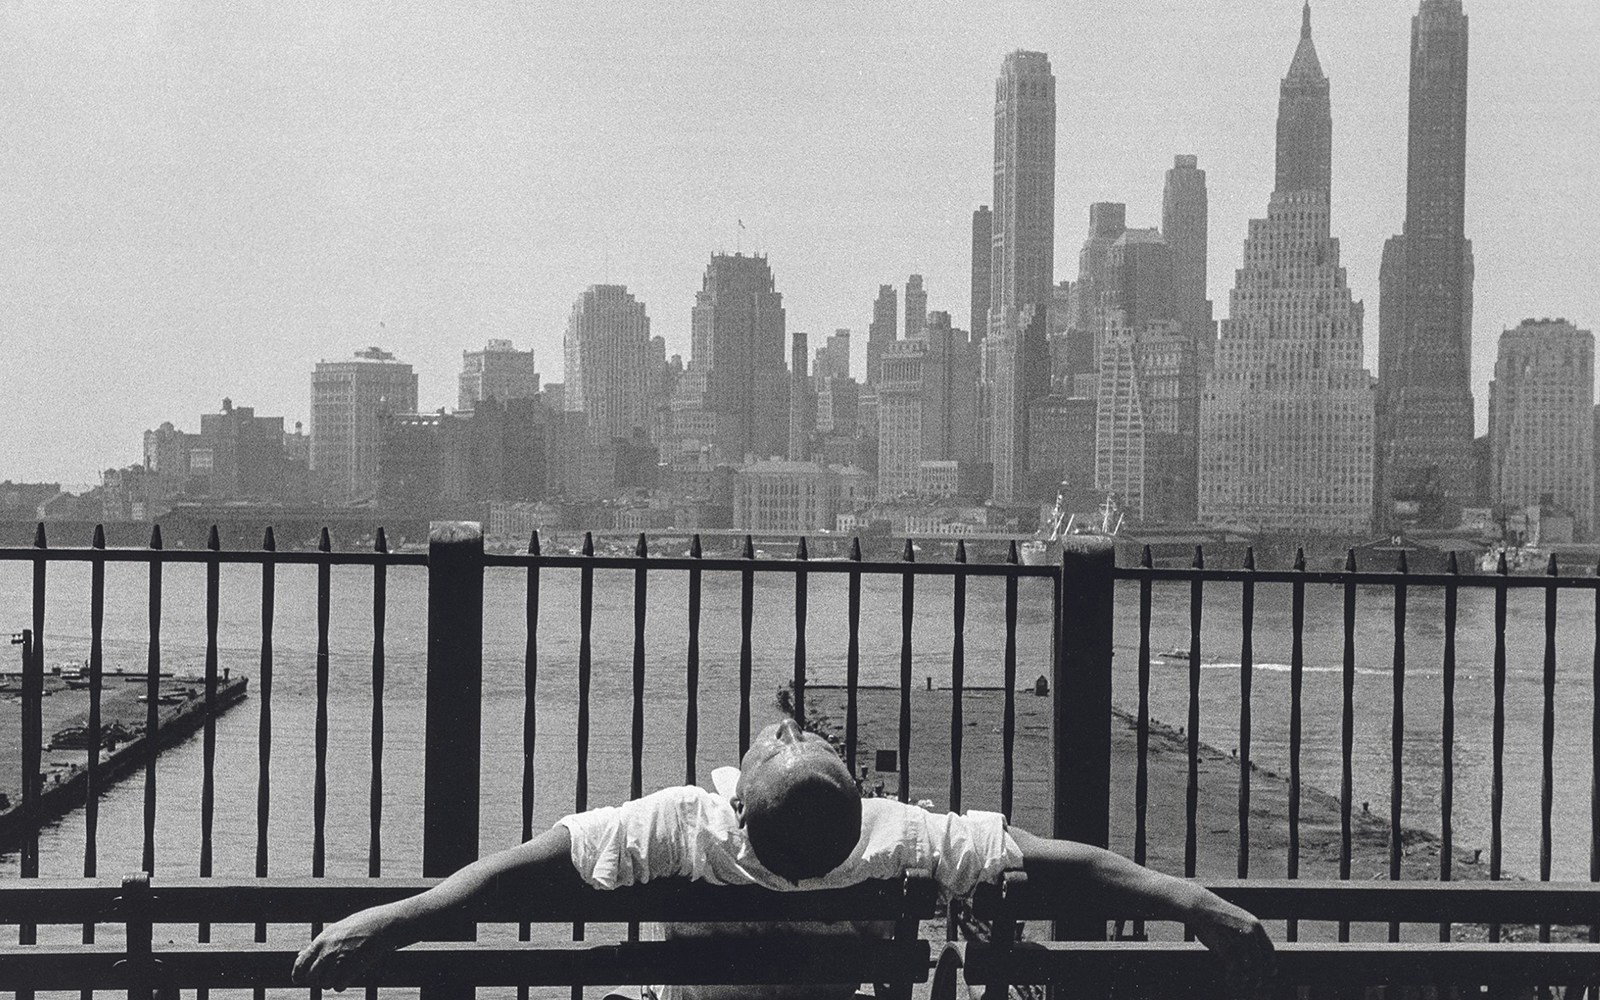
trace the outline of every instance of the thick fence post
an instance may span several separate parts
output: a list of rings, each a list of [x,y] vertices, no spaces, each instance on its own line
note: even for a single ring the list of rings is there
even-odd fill
[[[1114,578],[1114,545],[1109,539],[1068,537],[1064,542],[1053,683],[1053,836],[1102,847],[1109,844],[1111,733],[1111,682]],[[1057,921],[1054,934],[1058,940],[1102,940],[1105,936],[1105,917],[1091,912],[1070,920]]]
[[[478,857],[480,793],[484,554],[481,526],[474,522],[435,522],[431,525],[428,570],[428,615],[423,838],[423,876],[444,877]],[[451,1000],[473,996],[472,987],[423,989],[424,1000]],[[467,923],[430,936],[474,939],[475,925]]]

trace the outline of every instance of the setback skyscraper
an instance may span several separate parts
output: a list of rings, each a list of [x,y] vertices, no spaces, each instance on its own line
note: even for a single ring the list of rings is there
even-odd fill
[[[1470,386],[1473,255],[1464,231],[1468,48],[1468,21],[1458,0],[1424,0],[1412,23],[1406,215],[1403,232],[1385,243],[1380,276],[1379,383],[1380,518],[1387,523],[1394,518],[1394,502],[1444,501],[1419,505],[1448,527],[1460,505],[1473,496],[1474,405]]]
[[[705,378],[701,411],[715,415],[716,440],[724,459],[740,463],[749,455],[765,458],[785,454],[788,441],[788,367],[785,360],[786,322],[781,293],[776,291],[773,274],[764,255],[713,254],[691,314],[693,346],[692,365]]]
[[[1000,505],[1026,502],[1028,403],[1049,393],[1048,313],[1053,296],[1056,83],[1046,54],[1018,50],[1006,56],[996,88],[989,338],[1006,338],[994,351],[990,458],[993,464],[993,498]]]
[[[1301,39],[1280,93],[1277,187],[1269,202],[1267,218],[1252,220],[1235,286],[1201,403],[1198,512],[1201,523],[1239,526],[1267,532],[1361,534],[1370,527],[1373,483],[1374,403],[1370,374],[1362,368],[1362,305],[1352,299],[1339,258],[1339,243],[1330,235],[1331,119],[1329,88],[1312,43],[1308,4]]]
[[[590,285],[573,304],[564,338],[564,375],[563,410],[581,416],[586,441],[592,445],[607,444],[616,439],[630,439],[638,432],[648,432],[653,414],[647,386],[651,336],[649,319],[645,307],[622,285]]]
[[[919,274],[911,274],[907,282],[904,295],[905,311],[905,339],[919,339],[924,335],[927,323],[927,295],[923,281],[923,276]]]
[[[867,369],[864,380],[867,385],[875,386],[879,380],[881,359],[886,348],[897,340],[897,296],[894,285],[879,285],[879,292],[873,304],[873,318],[869,326],[866,353]]]

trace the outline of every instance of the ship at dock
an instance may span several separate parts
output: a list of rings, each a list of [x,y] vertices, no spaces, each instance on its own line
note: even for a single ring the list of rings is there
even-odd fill
[[[1044,519],[1035,537],[1022,543],[1019,549],[1019,556],[1022,563],[1029,566],[1052,565],[1060,562],[1064,541],[1070,537],[1099,537],[1116,540],[1124,524],[1125,515],[1112,494],[1106,494],[1098,508],[1090,513],[1069,512],[1064,490],[1059,491],[1052,510]]]

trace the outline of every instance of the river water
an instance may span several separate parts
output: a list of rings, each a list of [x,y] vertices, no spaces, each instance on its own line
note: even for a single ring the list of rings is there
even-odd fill
[[[273,874],[310,872],[315,696],[315,569],[283,566],[277,569],[270,846]],[[339,566],[333,570],[327,873],[367,874],[371,710],[371,569]],[[398,566],[389,571],[384,769],[383,871],[398,876],[420,872],[426,571]],[[218,721],[215,873],[252,875],[255,855],[260,611],[260,568],[223,566],[219,639],[222,665],[251,677],[251,697]],[[491,569],[486,582],[482,846],[487,851],[514,843],[519,834],[525,573]],[[1558,630],[1554,877],[1587,878],[1594,634],[1593,597],[1563,595]],[[1507,870],[1537,874],[1542,694],[1543,594],[1512,591],[1509,604],[1505,817]],[[578,574],[548,569],[542,585],[535,829],[570,811],[574,804]],[[596,572],[590,804],[618,801],[629,791],[633,579],[631,571]],[[1458,647],[1455,831],[1459,846],[1487,848],[1489,843],[1492,593],[1462,590]],[[1413,587],[1409,607],[1403,806],[1407,825],[1439,829],[1442,594]],[[649,575],[645,783],[647,789],[683,780],[687,579],[658,571]],[[1385,588],[1362,588],[1358,597],[1355,801],[1388,815],[1393,594]],[[703,606],[699,773],[737,758],[738,575],[707,572]],[[1306,592],[1305,780],[1338,792],[1342,589],[1318,586]],[[1289,588],[1259,586],[1256,605],[1253,756],[1265,769],[1287,770]],[[1201,739],[1226,751],[1238,744],[1240,597],[1237,585],[1207,588],[1204,611]],[[198,736],[163,754],[158,767],[157,873],[194,875],[199,852],[200,742]],[[756,581],[753,707],[757,726],[775,716],[774,693],[792,674],[794,577],[762,574]],[[204,568],[172,564],[164,570],[163,668],[198,672],[204,659]],[[144,669],[147,570],[114,563],[107,568],[106,668]],[[88,566],[61,563],[51,568],[46,636],[47,663],[79,661],[89,654]],[[899,577],[866,577],[863,582],[862,681],[873,685],[899,682]],[[812,683],[843,683],[846,636],[845,578],[828,574],[809,581],[808,673]],[[968,581],[967,684],[999,685],[1003,650],[1003,583],[993,578]],[[143,780],[136,775],[106,792],[100,816],[100,873],[114,875],[139,868]],[[916,584],[916,683],[949,684],[951,581],[925,577]],[[1017,657],[1022,682],[1049,671],[1050,587],[1046,581],[1023,580]],[[1118,589],[1114,698],[1130,711],[1136,705],[1137,589],[1124,583]],[[79,809],[42,833],[41,870],[46,875],[82,874],[84,823]],[[1152,649],[1188,644],[1188,585],[1156,587]],[[1152,667],[1151,714],[1176,726],[1187,716],[1186,664]],[[30,625],[31,582],[27,566],[0,563],[0,632]],[[978,734],[967,752],[1000,754],[998,734]],[[968,789],[969,806],[997,803],[999,790]],[[913,786],[913,797],[942,802],[944,788]],[[0,855],[0,877],[15,877],[18,859]],[[16,725],[16,701],[4,701],[5,725]]]

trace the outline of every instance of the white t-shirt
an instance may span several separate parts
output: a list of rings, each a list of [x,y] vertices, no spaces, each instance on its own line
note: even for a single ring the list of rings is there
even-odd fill
[[[559,821],[571,834],[571,860],[584,881],[598,888],[609,889],[666,877],[687,877],[715,884],[757,884],[780,891],[844,887],[871,879],[896,878],[909,868],[928,869],[945,897],[964,896],[978,884],[1022,864],[1022,856],[1001,814],[978,811],[938,814],[890,799],[862,800],[862,835],[848,859],[827,875],[794,884],[768,871],[757,858],[727,796],[692,786],[668,788],[615,807],[604,807],[565,817]],[[730,789],[738,771],[727,767],[715,776],[718,788]]]

